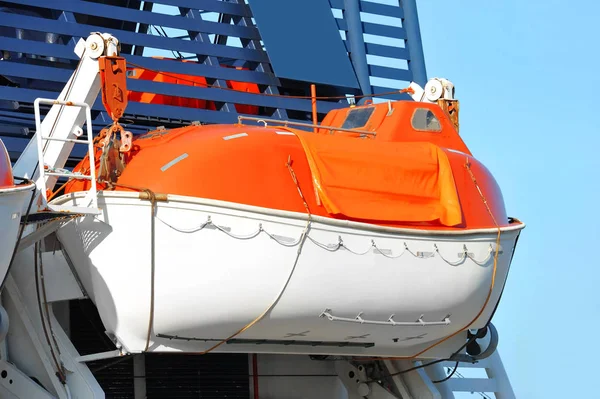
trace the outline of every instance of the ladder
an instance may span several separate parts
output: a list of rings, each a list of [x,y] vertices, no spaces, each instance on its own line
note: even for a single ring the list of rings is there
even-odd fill
[[[37,98],[34,103],[34,109],[35,117],[39,176],[36,182],[37,187],[43,198],[44,202],[50,210],[57,212],[61,212],[81,214],[89,214],[96,215],[100,213],[98,206],[97,195],[97,186],[94,153],[91,107],[87,103],[79,102],[65,101],[41,98]],[[40,104],[69,106],[85,108],[86,118],[85,122],[87,130],[87,140],[78,139],[82,133],[81,129],[75,130],[74,134],[76,138],[62,138],[50,136],[44,136],[41,126],[40,108]],[[54,165],[47,165],[44,161],[44,143],[48,141],[57,141],[66,143],[81,144],[86,144],[88,147],[88,153],[90,168],[90,172],[88,175],[77,172],[72,172]],[[47,191],[47,176],[64,177],[71,179],[76,179],[89,180],[91,184],[83,201],[84,206],[58,205],[48,204]]]
[[[466,363],[459,365],[458,370],[453,373],[453,377],[447,380],[444,384],[452,393],[467,393],[478,394],[481,398],[511,399],[515,399],[515,395],[497,349],[491,356],[474,364]],[[479,376],[471,375],[476,373],[469,372],[465,375],[462,374],[469,369],[471,370],[478,369],[485,372],[486,378],[479,373]],[[443,362],[441,365],[444,369],[451,370],[455,367],[455,362]]]

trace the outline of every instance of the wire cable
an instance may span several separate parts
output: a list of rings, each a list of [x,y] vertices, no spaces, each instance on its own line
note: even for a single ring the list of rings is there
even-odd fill
[[[385,375],[380,378],[372,379],[365,382],[367,383],[376,382],[380,382],[382,378],[387,378],[408,373],[409,372],[430,366],[439,363],[446,361],[452,360],[452,358],[458,354],[468,345],[476,339],[476,336],[474,335],[467,340],[464,344],[453,353],[449,358],[439,359],[426,363],[404,370],[398,372],[392,373]],[[381,361],[386,358],[380,358]],[[394,359],[393,357],[389,359]]]
[[[38,308],[45,338],[50,350],[50,353],[56,368],[56,375],[62,384],[66,384],[66,377],[63,372],[61,365],[57,357],[51,342],[42,307],[42,299],[40,293],[40,286],[39,267],[38,263],[39,263],[38,257],[40,256],[39,248],[39,244],[37,241],[34,245],[34,270],[35,286],[37,297]]]
[[[148,351],[149,348],[151,335],[154,318],[155,294],[155,224],[156,202],[156,196],[154,192],[149,189],[145,189],[151,204],[151,219],[150,223],[151,225],[150,229],[151,239],[151,250],[150,254],[151,260],[151,271],[150,304],[150,310],[146,343],[144,351]]]
[[[307,212],[307,222],[300,239],[298,248],[295,259],[288,277],[280,291],[270,305],[257,317],[251,322],[230,336],[208,349],[197,354],[205,354],[209,353],[250,328],[261,320],[277,305],[287,288],[296,269],[305,242],[312,222],[312,216],[309,208],[301,189],[292,166],[291,158],[289,155],[286,165],[290,173],[291,177],[297,188],[299,195],[302,200]]]
[[[456,373],[459,363],[459,361],[456,361],[455,365],[451,373],[450,373],[444,378],[439,380],[435,380],[431,382],[435,384],[444,382],[450,379]]]
[[[500,251],[500,246],[502,230],[496,219],[480,186],[479,185],[471,167],[471,163],[467,155],[464,166],[469,174],[474,185],[479,194],[482,201],[497,231],[496,240],[496,247],[494,253],[493,265],[490,284],[486,297],[482,306],[478,312],[467,325],[430,346],[418,353],[413,357],[418,357],[432,348],[452,338],[461,332],[467,330],[484,312],[491,299],[495,285]],[[486,325],[489,323],[489,319]]]

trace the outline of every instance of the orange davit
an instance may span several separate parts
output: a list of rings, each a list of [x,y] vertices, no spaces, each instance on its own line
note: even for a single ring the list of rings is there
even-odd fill
[[[219,200],[273,209],[307,213],[338,219],[357,221],[386,226],[434,229],[471,229],[495,227],[509,224],[500,190],[490,172],[471,155],[446,112],[436,104],[407,101],[399,101],[334,110],[329,113],[316,133],[284,127],[259,127],[239,124],[196,126],[150,132],[135,139],[131,151],[124,156],[125,166],[117,172],[114,183],[104,188],[115,190],[150,190],[154,192]],[[85,190],[87,182],[71,181],[65,187],[66,193]],[[90,168],[85,158],[75,170]],[[335,128],[352,128],[358,131],[340,131]],[[102,150],[98,145],[96,159],[100,159]],[[487,200],[487,208],[482,200],[482,196]]]

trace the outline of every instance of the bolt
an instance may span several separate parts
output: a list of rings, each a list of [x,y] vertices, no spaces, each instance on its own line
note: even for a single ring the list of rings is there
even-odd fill
[[[436,89],[433,85],[430,90],[432,92],[430,93],[435,93],[436,91]]]
[[[90,44],[92,45],[90,46],[91,50],[96,50],[98,47],[97,43],[94,42]]]

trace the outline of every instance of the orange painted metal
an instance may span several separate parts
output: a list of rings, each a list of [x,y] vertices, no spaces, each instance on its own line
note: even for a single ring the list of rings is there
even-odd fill
[[[126,74],[126,62],[124,58],[115,56],[104,56],[99,58],[99,66],[102,89],[102,101],[106,110],[113,120],[116,121],[121,118],[127,106],[128,99],[127,97]]]
[[[318,123],[317,112],[316,89],[316,85],[315,84],[311,84],[311,98],[312,112],[312,116],[313,124],[315,125]],[[317,128],[315,126],[314,130],[315,134],[317,132]]]
[[[131,78],[136,79],[173,84],[207,88],[208,86],[206,79],[200,76],[187,75],[174,73],[162,73],[155,71],[139,68],[134,68]],[[205,100],[183,97],[141,92],[129,91],[129,100],[138,102],[154,104],[169,105],[185,107],[206,109],[208,102]]]
[[[154,104],[168,105],[193,108],[216,110],[216,106],[214,102],[200,99],[151,93],[130,91],[128,97],[130,101]],[[149,80],[149,81],[206,88],[212,87],[204,77],[177,73],[156,71],[142,68],[133,68],[132,79]],[[260,93],[259,86],[255,83],[226,80],[227,89],[249,93]],[[235,104],[236,111],[241,114],[258,115],[259,111],[259,107],[246,104]],[[185,60],[171,60],[174,62],[180,62],[193,63],[193,61]],[[248,70],[248,68],[237,67],[234,69],[244,70]],[[152,57],[158,59],[170,60],[170,59],[162,57]],[[222,66],[229,68],[229,66]]]
[[[237,91],[256,94],[260,93],[258,85],[254,83],[246,82],[242,82],[227,80],[226,83],[228,88]],[[243,114],[254,115],[258,115],[259,111],[259,107],[257,106],[246,104],[235,104],[236,112]],[[248,68],[238,67],[234,69],[243,70],[248,70]]]
[[[501,226],[509,224],[500,190],[491,173],[472,156],[447,116],[437,104],[402,101],[351,108],[375,108],[368,121],[361,129],[376,132],[375,136],[365,137],[358,133],[331,132],[321,128],[317,134],[285,128],[258,127],[243,125],[221,125],[191,126],[169,131],[155,131],[135,139],[126,165],[113,190],[131,190],[123,186],[149,189],[154,192],[220,200],[280,210],[307,213],[286,165],[289,158],[311,213],[330,218],[359,221],[385,226],[445,230],[491,228],[496,227],[466,168],[468,162],[494,216]],[[430,110],[440,122],[441,129],[436,132],[420,131],[412,127],[411,118],[418,108]],[[331,111],[322,124],[341,127],[350,109]],[[85,190],[88,182],[70,181],[66,188],[67,192]],[[318,163],[321,173],[329,167],[333,177],[325,178],[317,173],[312,163]],[[85,159],[75,170],[89,168]],[[328,201],[339,208],[344,212],[335,212]],[[344,189],[355,194],[344,197]]]

